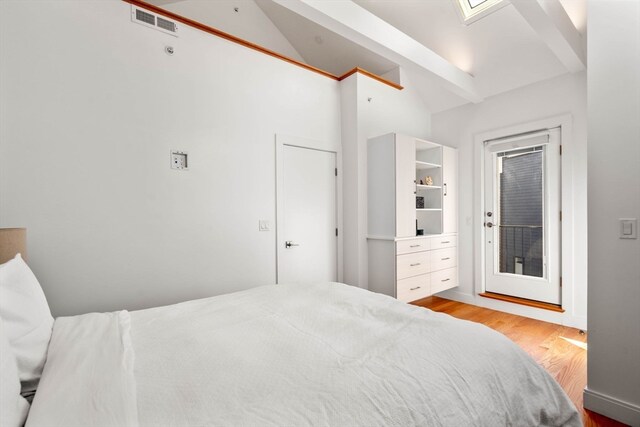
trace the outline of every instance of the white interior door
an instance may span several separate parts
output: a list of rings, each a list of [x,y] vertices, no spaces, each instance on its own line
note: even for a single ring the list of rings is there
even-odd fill
[[[485,143],[485,218],[485,291],[492,292],[560,305],[560,205],[560,128],[524,136],[502,139]]]
[[[279,158],[278,227],[278,283],[305,283],[337,281],[338,242],[337,233],[337,196],[336,153],[332,152],[289,145],[283,145]]]

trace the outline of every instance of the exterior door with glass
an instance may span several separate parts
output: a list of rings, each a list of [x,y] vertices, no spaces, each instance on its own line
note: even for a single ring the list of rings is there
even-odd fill
[[[560,191],[560,128],[485,142],[484,156],[485,168],[484,237],[485,251],[485,291],[561,305],[561,266],[560,259],[561,251],[560,232],[561,214]]]

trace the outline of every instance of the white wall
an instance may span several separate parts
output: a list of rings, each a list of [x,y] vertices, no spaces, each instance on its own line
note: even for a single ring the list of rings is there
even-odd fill
[[[259,45],[301,62],[306,62],[254,0],[217,0],[213,1],[191,0],[183,0],[165,4],[159,4],[159,7],[177,14],[200,22],[240,38]],[[150,3],[155,4],[158,2],[151,0]],[[237,7],[238,13],[233,9]]]
[[[135,309],[238,290],[275,282],[275,231],[258,232],[258,219],[267,219],[275,226],[275,133],[282,133],[323,141],[332,149],[340,143],[340,95],[338,82],[182,25],[179,39],[131,22],[129,4],[118,0],[47,2],[24,1],[0,2],[0,227],[23,226],[28,228],[29,260],[56,315],[127,308]],[[190,171],[180,172],[169,169],[169,153],[172,148],[189,151]],[[171,57],[164,53],[165,44],[174,46],[176,53]]]
[[[588,4],[589,40],[588,52],[589,130],[588,158],[589,174],[588,186],[589,210],[589,320],[588,383],[584,398],[585,407],[634,426],[640,426],[640,240],[619,240],[619,218],[640,218],[640,2],[633,0],[610,2],[590,0]]]
[[[367,142],[369,138],[392,132],[403,133],[424,139],[429,133],[431,125],[431,116],[412,83],[400,69],[401,84],[405,87],[401,91],[357,73],[342,81],[341,88],[343,92],[342,101],[343,164],[350,184],[345,183],[343,197],[345,233],[344,238],[345,258],[344,279],[346,283],[366,288],[368,286],[367,241]]]
[[[460,193],[459,255],[460,284],[458,288],[442,295],[466,302],[524,315],[586,328],[587,299],[586,236],[587,227],[586,204],[586,74],[566,75],[492,97],[479,104],[470,104],[432,115],[432,140],[459,148]],[[570,308],[563,316],[552,312],[486,299],[476,295],[479,286],[476,279],[475,256],[480,244],[475,238],[478,215],[474,203],[474,185],[479,177],[474,140],[474,135],[564,114],[572,114],[572,141],[563,141],[563,175],[572,181],[564,183],[572,189],[563,195],[565,202],[572,199],[572,204],[563,206],[563,227],[572,226],[571,239],[562,243],[571,245],[574,254],[571,271],[563,271],[563,286],[572,288],[569,300],[562,303]]]

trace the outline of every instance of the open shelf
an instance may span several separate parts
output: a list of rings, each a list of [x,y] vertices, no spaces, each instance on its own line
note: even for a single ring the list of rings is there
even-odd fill
[[[433,163],[426,162],[420,161],[416,161],[416,169],[419,170],[433,169],[437,168],[441,168],[441,165]]]
[[[441,186],[431,185],[424,185],[418,184],[415,186],[419,189],[439,189],[443,188]]]
[[[442,146],[441,145],[433,142],[419,139],[415,138],[416,151],[419,151],[417,152],[424,151],[434,149],[438,149]]]

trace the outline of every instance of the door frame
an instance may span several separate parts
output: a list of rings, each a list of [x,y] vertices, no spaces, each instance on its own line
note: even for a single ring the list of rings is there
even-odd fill
[[[484,141],[496,139],[560,127],[560,142],[563,151],[560,157],[561,200],[560,204],[562,213],[561,234],[560,268],[561,282],[561,307],[569,314],[574,314],[573,299],[573,289],[575,265],[573,231],[574,227],[573,210],[574,199],[573,190],[573,172],[571,158],[571,138],[573,134],[572,119],[571,114],[566,114],[476,134],[474,136],[474,178],[473,189],[474,269],[475,278],[474,291],[476,295],[485,292],[486,258],[484,217],[485,190],[484,186],[485,168]]]
[[[338,173],[336,180],[336,223],[339,231],[337,238],[337,282],[343,282],[343,237],[344,233],[343,229],[342,170],[342,157],[340,144],[336,143],[326,142],[295,136],[284,134],[276,134],[275,139],[276,203],[276,237],[275,241],[276,249],[276,283],[279,283],[279,265],[281,258],[281,253],[284,249],[285,238],[283,234],[284,227],[282,215],[280,214],[284,209],[282,196],[284,192],[283,162],[284,158],[284,146],[290,146],[304,149],[308,149],[332,153],[336,154],[336,166]]]
[[[485,242],[485,291],[554,304],[561,305],[562,299],[560,285],[561,276],[562,248],[561,236],[562,222],[559,218],[561,208],[561,157],[558,152],[561,145],[561,129],[555,128],[484,142],[485,148],[483,152],[485,163],[483,213],[493,210],[494,214],[491,218],[485,217],[484,221],[493,222],[498,226],[502,222],[498,206],[498,195],[499,180],[496,167],[497,153],[516,149],[512,142],[528,141],[519,148],[541,146],[543,177],[542,181],[543,191],[543,253],[545,258],[542,277],[522,276],[515,276],[511,273],[502,273],[497,270],[501,244],[500,228],[496,227],[489,229],[484,226],[483,235]],[[535,142],[531,140],[546,136],[546,142]],[[487,205],[487,196],[491,196],[492,206]],[[493,244],[487,245],[489,240],[493,240]],[[506,281],[509,289],[505,289]],[[530,291],[535,288],[535,292]]]

